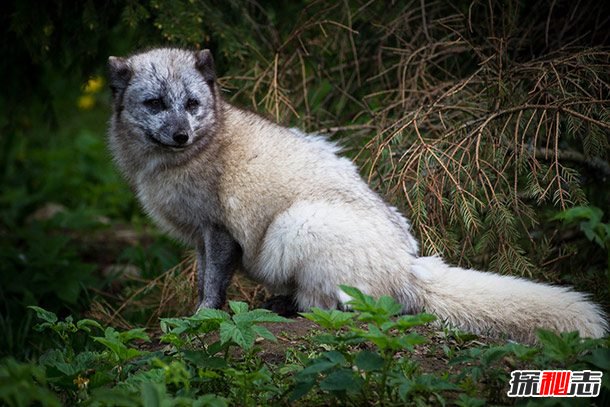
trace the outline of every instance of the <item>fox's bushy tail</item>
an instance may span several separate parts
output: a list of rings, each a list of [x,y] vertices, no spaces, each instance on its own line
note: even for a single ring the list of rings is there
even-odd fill
[[[437,257],[420,257],[413,260],[412,271],[415,277],[417,302],[423,305],[425,311],[435,314],[442,320],[463,330],[481,334],[488,334],[530,343],[536,341],[536,328],[542,328],[559,332],[578,331],[581,336],[597,338],[605,335],[608,329],[608,323],[600,307],[588,300],[586,295],[567,288],[538,283],[519,278],[449,266]]]

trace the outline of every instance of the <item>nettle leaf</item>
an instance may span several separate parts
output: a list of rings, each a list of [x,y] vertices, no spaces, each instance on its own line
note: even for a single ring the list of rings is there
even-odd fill
[[[376,304],[377,308],[385,313],[389,315],[396,315],[402,312],[404,306],[399,303],[392,297],[388,296],[383,296],[378,299]]]
[[[55,369],[64,375],[71,376],[79,372],[75,369],[66,360],[65,353],[58,349],[52,349],[41,356],[40,360],[40,364],[44,366],[48,369],[47,375],[51,378],[56,375],[52,370]]]
[[[192,324],[191,321],[185,318],[160,318],[160,325],[162,332],[166,333],[166,334],[170,333],[178,335],[190,329]]]
[[[358,393],[364,381],[359,376],[355,376],[353,371],[349,369],[342,369],[333,372],[320,382],[319,386],[321,390],[336,392],[337,391],[352,393]]]
[[[355,314],[351,312],[346,312],[338,310],[326,310],[315,307],[312,307],[310,313],[300,313],[300,315],[324,328],[331,330],[336,330],[351,324],[355,316]]]
[[[165,373],[164,369],[160,368],[153,368],[149,370],[139,371],[136,373],[129,375],[124,381],[119,384],[120,387],[128,388],[134,391],[139,391],[143,383],[156,383],[161,384],[165,382]]]
[[[76,355],[73,362],[73,366],[80,371],[84,371],[91,368],[98,359],[100,355],[98,353],[89,351],[85,351],[80,353]]]
[[[351,300],[348,302],[355,310],[364,311],[374,307],[375,303],[372,297],[368,296],[363,293],[357,288],[344,285],[340,285],[341,290],[349,296],[351,297]]]
[[[219,322],[228,321],[231,319],[230,315],[226,312],[221,310],[209,308],[203,308],[198,310],[196,314],[189,318],[187,318],[191,321],[214,321]]]
[[[489,365],[501,359],[508,354],[512,352],[509,351],[511,350],[504,347],[493,347],[484,352],[481,358],[481,360],[485,365]]]
[[[52,312],[46,310],[37,306],[28,306],[28,308],[34,310],[38,318],[50,324],[55,324],[58,320],[57,315]]]
[[[162,342],[172,344],[174,347],[179,348],[183,347],[187,342],[186,340],[182,339],[179,335],[172,333],[168,333],[163,335],[158,339]]]
[[[295,401],[304,396],[313,388],[316,382],[312,378],[307,380],[301,380],[296,383],[291,393],[289,401]]]
[[[233,312],[235,314],[239,314],[244,313],[248,311],[248,306],[245,302],[237,301],[229,301],[229,306]]]
[[[144,328],[136,328],[128,331],[122,332],[119,335],[120,340],[124,343],[127,343],[133,340],[139,339],[150,343],[150,338],[146,333]]]
[[[250,325],[239,324],[235,324],[228,322],[222,322],[220,325],[220,338],[222,343],[225,344],[232,341],[233,342],[245,350],[249,350],[254,344],[256,338],[256,334]]]
[[[403,401],[408,401],[410,393],[434,393],[444,391],[458,390],[460,387],[442,378],[429,374],[421,374],[423,375],[415,376],[413,379],[401,378],[400,382],[402,383],[399,387],[399,395]],[[439,401],[444,405],[444,404],[440,399]]]
[[[229,405],[228,401],[224,398],[213,394],[207,394],[198,397],[195,405],[203,407],[228,407]]]
[[[277,338],[273,335],[273,333],[269,331],[266,327],[257,325],[253,326],[252,327],[253,331],[260,337],[275,342],[277,342]]]
[[[182,354],[185,360],[198,367],[198,368],[213,369],[224,369],[229,367],[226,360],[220,357],[215,356],[211,356],[205,352],[200,351],[182,350]]]
[[[417,326],[421,326],[434,321],[438,318],[431,314],[421,313],[423,314],[409,315],[404,315],[398,318],[395,322],[397,328],[404,330]]]
[[[312,363],[300,372],[298,374],[299,377],[308,376],[316,374],[330,370],[336,367],[338,364],[334,362],[320,358],[312,360]]]
[[[581,359],[584,361],[589,363],[598,368],[602,369],[606,371],[610,371],[610,349],[606,348],[597,348],[592,351],[590,355],[583,356]]]
[[[207,309],[200,309],[194,316],[187,318],[189,322],[189,327],[182,332],[195,333],[206,333],[215,331],[219,329],[221,323],[231,321],[231,316],[226,312],[221,310],[205,308]]]
[[[262,309],[257,309],[252,311],[248,312],[241,313],[234,315],[233,320],[237,323],[247,323],[251,324],[258,323],[289,322],[293,322],[291,320],[278,315],[268,310]]]
[[[575,354],[578,351],[580,343],[580,338],[578,332],[569,332],[558,335],[552,331],[548,331],[540,328],[537,332],[538,339],[543,347],[543,353],[550,358],[557,361],[563,361]]]
[[[160,407],[166,404],[162,402],[165,402],[167,398],[166,391],[164,386],[160,384],[149,382],[142,383],[141,394],[142,401],[144,406],[156,407]]]
[[[91,330],[89,327],[93,327],[98,328],[101,332],[104,329],[97,321],[89,319],[84,319],[77,321],[76,325],[79,330],[81,330],[85,331],[90,334]]]
[[[333,350],[334,351],[330,351],[323,353],[325,354],[321,355],[330,361],[337,364],[346,364],[347,362],[346,358],[345,357],[341,352]]]
[[[131,330],[136,332],[131,333],[130,331],[122,333],[117,332],[114,328],[108,327],[104,332],[105,337],[92,337],[96,342],[100,343],[109,349],[113,354],[116,360],[122,362],[135,358],[146,353],[133,348],[128,348],[124,343],[132,339],[123,340],[120,334],[126,334],[124,338],[129,338],[132,334],[135,337],[142,337],[138,332],[140,329]],[[144,334],[146,339],[149,337]]]
[[[365,350],[357,354],[355,360],[355,365],[360,369],[364,371],[369,372],[381,370],[384,365],[384,360],[377,352],[373,352]]]
[[[401,336],[397,338],[400,346],[408,349],[412,349],[416,345],[422,344],[428,342],[426,337],[415,332],[411,332],[411,333]]]

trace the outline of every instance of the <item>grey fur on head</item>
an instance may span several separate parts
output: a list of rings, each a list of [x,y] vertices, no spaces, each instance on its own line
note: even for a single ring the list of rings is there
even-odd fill
[[[214,65],[214,61],[211,52],[207,49],[195,52],[196,60],[196,66],[206,81],[214,83],[216,79],[216,75]]]
[[[197,51],[189,51],[178,49],[162,49],[136,54],[128,58],[109,57],[108,64],[110,86],[114,95],[114,108],[117,119],[116,124],[118,132],[123,135],[124,141],[144,150],[167,148],[176,152],[194,144],[205,143],[205,138],[212,133],[218,122],[218,116],[216,107],[218,95],[214,83],[216,77],[213,60],[209,50]]]
[[[115,95],[125,89],[127,85],[132,74],[132,72],[127,63],[125,58],[110,56],[108,60],[109,81],[109,85],[113,95]]]

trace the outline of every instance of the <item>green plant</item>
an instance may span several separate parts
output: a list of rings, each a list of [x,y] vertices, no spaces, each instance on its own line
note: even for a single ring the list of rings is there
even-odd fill
[[[0,360],[0,403],[12,407],[24,407],[29,406],[37,402],[43,405],[53,407],[62,406],[56,395],[47,387],[45,371],[43,367],[34,364],[22,363],[18,362],[11,358]]]
[[[103,329],[101,325],[96,321],[89,319],[82,319],[75,322],[71,316],[66,317],[63,321],[59,320],[56,314],[36,306],[29,306],[28,308],[35,311],[37,318],[43,322],[36,325],[34,329],[39,332],[47,330],[51,330],[58,336],[61,341],[60,346],[64,348],[69,358],[74,357],[75,353],[73,342],[75,339],[76,333],[80,332],[91,333],[92,328]]]
[[[136,349],[131,343],[135,340],[144,341],[150,341],[143,329],[134,329],[122,332],[118,332],[112,327],[103,328],[98,322],[90,319],[83,319],[76,321],[70,316],[60,321],[55,314],[39,307],[31,306],[40,322],[34,327],[39,332],[52,331],[59,340],[52,342],[56,345],[46,350],[39,359],[39,364],[45,369],[47,381],[56,388],[61,389],[73,400],[83,401],[89,399],[89,389],[105,386],[114,381],[123,381],[134,372],[140,369],[140,364],[133,359],[147,356],[147,352]],[[94,331],[103,332],[103,337],[95,336]],[[102,344],[101,348],[95,344]]]
[[[486,399],[499,403],[508,402],[505,396],[509,378],[510,371],[519,369],[540,370],[601,370],[605,378],[610,370],[610,353],[607,339],[582,339],[577,332],[570,332],[558,334],[544,330],[538,330],[538,335],[539,346],[533,347],[512,343],[494,346],[474,347],[461,352],[448,362],[452,365],[460,365],[461,371],[458,376],[461,386],[472,390],[478,386],[484,385]],[[606,377],[602,382],[602,390],[599,399],[607,399],[610,395],[610,382]]]
[[[215,347],[220,345],[220,349],[224,350],[227,357],[231,348],[236,346],[248,351],[252,350],[257,336],[269,340],[275,340],[275,336],[261,323],[291,322],[290,320],[263,309],[248,310],[247,303],[230,300],[229,306],[233,312],[232,316],[225,311],[205,308],[200,310],[192,317],[178,318],[161,318],[161,327],[164,333],[160,340],[170,343],[180,349],[194,346],[193,340],[197,340],[199,344],[208,347]],[[205,335],[218,330],[220,340],[211,344],[206,344],[204,340]]]
[[[584,233],[588,240],[596,244],[606,251],[608,257],[607,270],[608,280],[610,284],[610,223],[604,223],[602,220],[604,214],[602,210],[596,207],[588,206],[578,206],[560,212],[551,218],[553,220],[559,220],[568,225],[578,224],[580,230]]]
[[[338,332],[320,335],[314,338],[315,343],[332,348],[307,361],[304,369],[295,375],[296,384],[291,396],[292,401],[301,398],[315,387],[342,401],[369,400],[378,399],[382,403],[395,402],[399,400],[416,399],[421,395],[433,394],[442,401],[441,391],[455,389],[454,385],[442,379],[412,375],[416,368],[403,354],[413,350],[415,346],[425,342],[425,338],[411,329],[433,321],[436,317],[426,314],[396,316],[402,312],[402,306],[389,296],[383,296],[376,300],[353,287],[341,286],[342,290],[352,298],[347,305],[356,312],[328,311],[315,308],[311,312],[301,314],[329,330]],[[365,349],[357,351],[352,346],[368,343],[373,344],[373,350]]]
[[[177,318],[161,318],[161,325],[163,334],[160,340],[172,344],[178,357],[188,365],[193,373],[194,381],[207,390],[214,390],[229,395],[241,405],[259,405],[262,400],[278,399],[283,393],[282,387],[276,383],[276,379],[267,366],[255,356],[258,350],[255,345],[257,337],[276,342],[276,337],[262,324],[271,323],[285,323],[291,321],[267,310],[258,309],[249,310],[247,304],[230,300],[229,305],[233,315],[221,310],[201,309],[193,317]],[[242,358],[236,357],[239,349],[242,353]]]

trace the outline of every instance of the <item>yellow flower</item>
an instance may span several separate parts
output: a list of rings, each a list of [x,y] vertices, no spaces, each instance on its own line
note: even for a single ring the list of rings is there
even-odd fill
[[[93,108],[95,104],[95,99],[92,95],[86,94],[88,95],[83,95],[78,98],[77,103],[78,108],[82,110],[89,110]]]
[[[102,88],[104,84],[104,79],[100,76],[97,76],[90,78],[87,82],[84,87],[84,92],[88,94],[93,94],[99,92]]]
[[[79,375],[78,377],[73,380],[73,383],[80,389],[86,389],[88,385],[89,381],[89,379],[88,378],[84,378]]]

